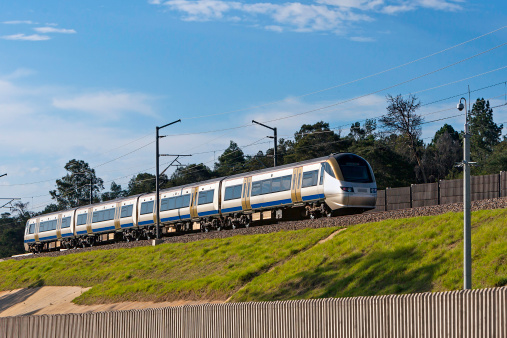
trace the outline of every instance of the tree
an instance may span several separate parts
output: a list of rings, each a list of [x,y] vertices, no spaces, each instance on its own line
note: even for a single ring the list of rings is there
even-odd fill
[[[101,199],[102,201],[106,201],[116,199],[118,198],[127,196],[127,193],[124,189],[123,191],[121,185],[116,184],[113,180],[110,187],[110,191],[102,194]]]
[[[348,137],[353,139],[356,141],[364,140],[366,138],[370,137],[374,137],[374,132],[377,128],[375,119],[367,119],[363,125],[362,129],[361,126],[360,122],[356,122],[351,125],[350,132],[348,136]]]
[[[51,198],[56,200],[59,206],[64,209],[85,205],[89,203],[90,195],[90,184],[91,182],[92,199],[95,200],[93,196],[98,193],[104,188],[102,179],[96,177],[95,170],[90,168],[88,164],[81,160],[73,159],[66,164],[64,168],[70,173],[60,179],[56,180],[57,189],[50,191]]]
[[[286,148],[287,153],[284,157],[284,164],[292,163],[329,155],[334,152],[338,152],[341,149],[340,136],[330,130],[328,123],[321,121],[311,125],[307,124],[303,124],[298,132],[294,133],[294,142],[287,141]]]
[[[477,99],[469,115],[469,124],[471,136],[471,159],[477,162],[480,167],[492,152],[495,146],[500,142],[500,138],[503,125],[497,125],[493,120],[493,110],[490,106],[489,100],[487,101],[483,99]]]
[[[172,175],[167,184],[164,185],[164,189],[166,187],[180,186],[188,184],[195,183],[203,181],[210,179],[214,177],[214,173],[207,166],[202,163],[198,164],[191,164],[185,167],[178,167]]]
[[[24,251],[24,230],[28,219],[33,216],[33,213],[29,212],[27,208],[29,204],[18,201],[13,204],[13,209],[14,217],[7,213],[2,215],[0,219],[0,257],[6,257],[25,252]]]
[[[423,119],[420,115],[416,114],[416,110],[421,106],[416,96],[410,95],[406,101],[401,94],[395,97],[388,95],[386,96],[388,104],[387,110],[387,114],[380,118],[380,121],[384,126],[388,133],[392,134],[396,134],[403,137],[403,141],[409,148],[419,167],[425,184],[427,181],[421,158],[421,153],[420,149],[422,145],[420,138],[421,132],[421,124],[423,123]]]
[[[462,146],[459,133],[451,126],[445,123],[444,126],[437,131],[432,141],[428,146],[424,155],[423,160],[426,170],[430,175],[430,181],[435,181],[440,179],[444,179],[450,175],[454,177],[458,172],[454,165],[462,160]]]
[[[137,194],[153,192],[156,190],[156,176],[152,174],[148,173],[141,173],[131,178],[128,184],[128,195],[137,195]],[[164,173],[162,176],[161,174],[160,184],[161,186],[167,182],[167,177]]]
[[[218,176],[227,176],[234,172],[235,168],[241,167],[245,162],[245,156],[243,152],[239,146],[235,142],[231,140],[229,147],[225,150],[223,154],[218,157],[218,162],[215,163],[215,171]]]

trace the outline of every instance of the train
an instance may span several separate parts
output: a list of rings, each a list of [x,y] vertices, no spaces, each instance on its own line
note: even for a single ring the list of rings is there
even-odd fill
[[[291,219],[312,218],[361,213],[375,208],[377,189],[374,173],[370,165],[364,158],[352,153],[339,153],[310,160],[268,168],[161,190],[159,194],[160,234],[229,229],[248,227],[253,223]],[[25,250],[35,253],[44,251],[91,246],[100,243],[122,240],[127,241],[155,238],[157,233],[156,192],[151,192],[37,216],[29,219],[26,224],[24,239]]]

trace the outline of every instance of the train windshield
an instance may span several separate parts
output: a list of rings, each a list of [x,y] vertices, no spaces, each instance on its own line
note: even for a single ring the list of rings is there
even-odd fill
[[[339,154],[336,158],[342,173],[345,181],[350,182],[365,183],[369,183],[374,182],[368,165],[366,161],[359,157],[355,155],[351,154]]]

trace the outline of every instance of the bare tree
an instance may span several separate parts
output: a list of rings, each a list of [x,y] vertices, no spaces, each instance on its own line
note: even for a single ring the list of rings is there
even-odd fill
[[[416,110],[421,106],[416,96],[411,95],[405,100],[400,94],[395,97],[388,95],[386,97],[388,103],[387,112],[388,113],[378,120],[381,122],[389,133],[396,134],[402,136],[406,139],[407,144],[419,167],[425,183],[427,182],[426,174],[425,174],[418,145],[420,140],[421,132],[421,124],[423,123],[423,119],[420,115],[416,114]]]

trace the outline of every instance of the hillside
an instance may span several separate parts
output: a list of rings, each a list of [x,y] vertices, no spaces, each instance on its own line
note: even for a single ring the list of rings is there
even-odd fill
[[[176,300],[213,301],[253,301],[332,297],[452,290],[462,289],[462,213],[448,213],[441,215],[410,218],[355,225],[345,229],[338,227],[299,230],[257,235],[249,235],[184,243],[173,243],[152,247],[91,251],[60,256],[0,262],[0,290],[9,290],[26,287],[47,286],[78,286],[91,288],[74,300],[78,304],[95,304],[128,301],[172,301]],[[473,287],[478,288],[507,285],[507,209],[477,211],[472,213]]]

